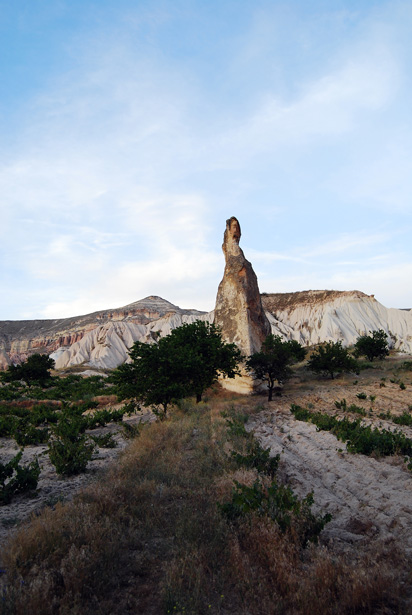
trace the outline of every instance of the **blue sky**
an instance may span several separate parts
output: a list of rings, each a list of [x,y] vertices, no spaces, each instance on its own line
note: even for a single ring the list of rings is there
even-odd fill
[[[389,307],[412,307],[412,80],[412,3],[391,1],[331,1],[153,0],[20,0],[12,3],[0,0],[0,263],[0,319],[49,318],[69,316],[122,305],[155,293],[185,308],[212,309],[224,266],[221,244],[226,218],[237,215],[242,229],[241,246],[257,273],[261,292],[285,292],[312,289],[362,290]]]

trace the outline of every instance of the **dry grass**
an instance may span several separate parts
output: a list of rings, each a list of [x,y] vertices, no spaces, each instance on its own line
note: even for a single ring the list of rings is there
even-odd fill
[[[235,525],[228,522],[218,510],[217,502],[229,497],[234,479],[250,485],[257,475],[252,471],[236,469],[227,456],[227,431],[220,412],[234,403],[241,413],[255,413],[258,402],[220,392],[209,404],[185,405],[185,412],[178,411],[168,420],[145,427],[140,437],[132,442],[117,464],[100,480],[78,494],[72,502],[46,510],[18,532],[7,545],[3,559],[8,574],[2,609],[4,615],[32,613],[38,615],[105,615],[181,613],[200,615],[206,613],[248,615],[326,615],[402,613],[405,590],[410,584],[407,561],[400,550],[353,555],[351,559],[335,555],[320,545],[303,550],[292,532],[281,534],[275,524],[264,518],[255,516]]]

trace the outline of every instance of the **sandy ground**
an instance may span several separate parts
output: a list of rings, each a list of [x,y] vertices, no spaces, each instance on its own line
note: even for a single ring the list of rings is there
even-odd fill
[[[322,536],[323,541],[339,551],[349,549],[356,544],[366,546],[376,541],[386,544],[401,543],[410,556],[412,552],[412,475],[401,457],[389,457],[378,459],[348,452],[344,443],[328,432],[318,431],[314,425],[296,420],[290,410],[292,403],[334,415],[342,414],[333,403],[345,398],[348,406],[353,403],[366,409],[369,414],[361,421],[387,429],[399,429],[412,439],[412,428],[398,426],[391,421],[379,419],[378,414],[389,411],[394,415],[399,415],[412,404],[412,372],[401,372],[401,379],[407,387],[402,391],[399,384],[389,382],[393,376],[378,369],[364,371],[359,376],[320,381],[294,382],[286,386],[283,395],[272,402],[264,404],[265,409],[253,417],[248,424],[265,448],[270,448],[273,454],[280,454],[279,474],[301,497],[313,490],[315,502],[314,510],[332,513],[332,521],[326,526]],[[360,392],[377,397],[374,401],[358,399],[355,395]],[[357,419],[359,415],[346,413],[349,418]],[[386,387],[379,386],[382,381]]]

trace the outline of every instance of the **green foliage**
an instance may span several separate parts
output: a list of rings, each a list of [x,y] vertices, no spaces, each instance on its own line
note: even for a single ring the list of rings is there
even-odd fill
[[[14,495],[36,489],[40,472],[40,467],[37,459],[23,467],[19,463],[22,457],[21,450],[15,457],[5,464],[0,462],[0,504],[9,504]]]
[[[234,344],[227,344],[223,342],[218,328],[211,324],[199,320],[191,324],[185,324],[172,331],[170,335],[160,339],[156,344],[135,343],[129,353],[132,363],[122,365],[113,372],[111,379],[115,384],[118,396],[122,399],[133,398],[139,403],[149,406],[161,416],[166,416],[167,408],[171,403],[189,395],[196,395],[196,400],[200,401],[204,390],[215,382],[220,375],[232,378],[238,373],[237,368],[241,358],[240,352]]]
[[[184,359],[186,387],[190,394],[196,395],[196,401],[200,402],[204,391],[216,382],[219,376],[232,378],[239,373],[238,366],[241,360],[241,353],[235,344],[228,344],[223,341],[219,329],[216,325],[199,320],[189,324],[185,323],[171,332],[168,341],[176,353],[176,360]]]
[[[331,519],[331,515],[327,514],[322,517],[316,517],[311,510],[313,503],[313,494],[311,493],[301,500],[295,495],[290,487],[279,484],[274,481],[267,488],[260,480],[256,480],[251,487],[241,484],[235,480],[231,501],[219,505],[220,510],[229,520],[234,521],[252,513],[268,517],[277,524],[282,534],[294,528],[303,547],[310,541],[316,542],[320,533],[324,527]]]
[[[367,399],[367,397],[366,393],[362,392],[361,392],[356,395],[356,397],[359,399]]]
[[[65,377],[55,377],[51,380],[47,389],[30,390],[30,398],[49,399],[71,401],[89,400],[94,396],[110,394],[110,389],[111,385],[107,378],[98,375],[86,377],[78,375],[72,374]]]
[[[278,335],[269,334],[266,338],[263,343],[260,351],[249,356],[246,362],[246,367],[253,375],[256,378],[267,382],[268,392],[268,401],[272,401],[273,391],[276,381],[280,384],[284,383],[292,374],[290,366],[294,362],[303,360],[305,357],[305,350],[296,340],[285,341]]]
[[[97,427],[103,427],[107,424],[111,422],[122,422],[124,414],[126,413],[125,407],[118,410],[112,410],[102,409],[90,414],[85,417],[86,428],[90,429],[94,429]]]
[[[129,439],[133,439],[141,435],[141,425],[139,424],[133,424],[125,422],[124,422],[122,426],[123,428],[123,434],[124,438]]]
[[[96,376],[84,377],[72,374],[66,377],[50,377],[43,385],[31,382],[29,386],[22,381],[13,381],[0,385],[0,400],[11,401],[26,398],[44,400],[58,400],[71,401],[88,400],[98,395],[106,395],[111,393],[110,388],[112,385],[108,382],[108,378],[101,376]]]
[[[87,419],[79,414],[70,414],[69,409],[66,407],[57,425],[51,426],[51,434],[48,451],[50,460],[55,467],[58,474],[63,475],[72,475],[80,473],[84,471],[94,452],[95,446],[84,432],[87,425]]]
[[[36,445],[46,443],[49,437],[49,432],[48,428],[37,428],[31,423],[28,417],[20,419],[16,419],[14,423],[12,435],[18,445],[23,447],[29,445]]]
[[[354,404],[352,404],[348,406],[345,398],[344,398],[340,401],[335,401],[334,403],[336,407],[337,408],[342,410],[345,412],[349,412],[359,414],[363,416],[366,416],[366,411],[365,409]],[[366,394],[365,397],[366,399]]]
[[[46,355],[36,354],[32,354],[25,362],[20,365],[12,365],[4,372],[0,374],[0,379],[4,382],[18,381],[23,380],[28,384],[35,383],[45,386],[51,380],[50,370],[54,368],[54,360]]]
[[[366,356],[369,361],[373,361],[375,358],[382,359],[389,354],[388,342],[386,334],[382,329],[374,331],[369,335],[359,336],[355,344],[355,356]]]
[[[407,426],[411,426],[412,424],[412,415],[407,411],[405,411],[399,416],[392,417],[392,419],[395,424]]]
[[[115,439],[114,441],[113,434],[109,433],[101,435],[92,435],[90,436],[92,440],[98,447],[105,448],[117,448],[117,443]]]
[[[245,429],[248,415],[237,414],[232,407],[231,411],[225,413],[228,435],[239,447],[243,446],[243,452],[231,451],[231,459],[241,466],[251,469],[255,469],[262,477],[269,476],[273,480],[268,487],[258,478],[251,487],[240,483],[236,481],[232,493],[232,498],[229,502],[218,504],[219,509],[226,518],[231,521],[237,521],[252,513],[268,517],[277,524],[281,532],[293,530],[298,537],[303,547],[310,541],[316,541],[325,524],[331,520],[329,513],[323,517],[317,517],[310,511],[313,503],[313,493],[300,500],[289,487],[279,484],[274,480],[279,464],[280,455],[270,456],[270,449],[263,449],[252,433]]]
[[[308,362],[308,368],[316,373],[328,375],[333,379],[336,374],[343,372],[359,372],[359,366],[356,360],[350,356],[347,349],[342,346],[342,341],[336,342],[327,342],[325,345],[321,346],[313,353]]]
[[[383,430],[369,426],[362,425],[360,419],[353,421],[348,420],[346,417],[340,420],[335,417],[325,414],[312,412],[306,409],[292,404],[291,410],[296,419],[311,422],[317,426],[318,430],[324,430],[331,431],[338,439],[347,443],[347,451],[355,453],[361,453],[369,456],[373,454],[380,456],[386,456],[400,454],[410,457],[412,454],[412,440],[406,437],[402,432]]]
[[[402,380],[399,385],[401,390],[405,390],[406,388],[406,386]]]
[[[345,398],[343,398],[343,399],[339,401],[335,401],[334,403],[336,407],[336,408],[341,409],[345,411],[347,410],[347,403]]]
[[[255,469],[260,473],[267,474],[273,478],[277,471],[279,463],[280,455],[270,456],[270,449],[263,449],[257,440],[253,436],[252,434],[247,434],[251,436],[247,441],[245,454],[234,451],[231,454],[232,459],[240,466],[250,469]]]

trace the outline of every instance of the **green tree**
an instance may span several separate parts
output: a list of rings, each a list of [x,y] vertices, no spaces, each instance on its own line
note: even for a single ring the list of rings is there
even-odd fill
[[[174,348],[177,356],[183,355],[185,364],[184,376],[186,389],[192,394],[196,395],[196,401],[200,403],[204,391],[218,380],[219,376],[232,378],[239,373],[238,366],[242,358],[241,352],[235,344],[225,343],[222,339],[219,328],[215,325],[198,320],[190,324],[186,323],[172,331],[168,341]]]
[[[1,380],[4,382],[10,382],[22,380],[28,384],[37,383],[41,386],[45,386],[51,379],[50,370],[54,368],[55,362],[49,356],[36,353],[28,357],[28,358],[25,362],[19,365],[10,365],[7,370],[0,375]]]
[[[171,334],[160,339],[155,344],[135,343],[129,353],[132,363],[125,363],[114,371],[111,378],[116,385],[118,394],[121,399],[134,398],[140,403],[151,406],[157,410],[161,407],[161,412],[165,417],[169,404],[189,395],[196,395],[196,400],[200,401],[204,390],[215,382],[221,374],[227,377],[233,377],[238,373],[237,366],[241,359],[241,353],[235,345],[224,343],[217,326],[201,321],[196,321],[173,330]]]
[[[386,333],[381,329],[370,333],[370,335],[359,336],[355,344],[355,356],[366,356],[369,361],[373,361],[375,358],[384,359],[389,353],[388,343]]]
[[[263,343],[260,351],[253,354],[246,360],[246,367],[256,378],[267,382],[268,392],[268,401],[272,401],[273,391],[276,381],[280,384],[284,383],[288,379],[292,373],[290,365],[305,358],[305,350],[296,340],[285,341],[278,335],[269,334]]]
[[[359,366],[356,360],[350,356],[347,349],[343,347],[341,341],[335,342],[330,341],[320,347],[313,353],[308,362],[308,368],[317,373],[322,373],[329,376],[333,379],[337,373],[346,372],[353,372],[358,373],[359,369]]]

